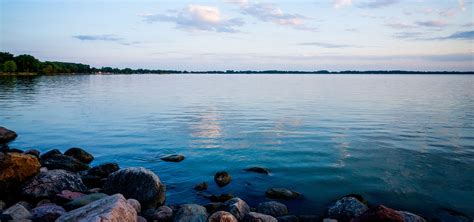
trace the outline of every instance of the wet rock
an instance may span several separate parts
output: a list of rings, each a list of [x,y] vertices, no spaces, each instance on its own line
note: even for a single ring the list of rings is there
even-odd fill
[[[238,222],[237,220],[231,213],[223,211],[217,211],[210,216],[208,220],[210,222]]]
[[[353,197],[343,197],[335,202],[333,205],[328,208],[327,215],[329,218],[336,219],[339,221],[349,221],[353,218],[358,216],[365,212],[368,208],[365,204],[361,202],[357,199]]]
[[[28,196],[34,198],[44,198],[53,197],[57,194],[64,190],[67,190],[80,192],[84,192],[87,190],[86,186],[82,183],[81,179],[75,174],[68,172],[64,170],[50,170],[43,172],[29,180],[22,189],[23,195]]]
[[[92,188],[98,188],[103,187],[106,181],[106,178],[103,178],[98,176],[86,174],[86,175],[81,176],[81,178],[83,182],[87,187]]]
[[[219,187],[221,187],[225,186],[231,182],[232,178],[229,173],[228,173],[224,171],[220,172],[217,172],[214,177],[214,180]]]
[[[257,212],[260,213],[270,215],[274,217],[278,217],[283,216],[288,214],[288,211],[287,206],[279,202],[275,201],[268,201],[270,202],[265,202],[258,204],[257,208]]]
[[[83,163],[88,164],[93,161],[94,157],[92,155],[81,148],[74,147],[69,149],[64,153],[64,155],[72,157],[79,161]]]
[[[151,221],[169,222],[173,221],[173,211],[170,207],[166,206],[160,206],[159,208],[155,209],[149,209],[146,211],[144,213],[145,218]]]
[[[43,160],[44,160],[56,155],[62,155],[62,154],[58,149],[55,149],[48,151],[40,156],[40,159]]]
[[[39,201],[38,201],[36,205],[36,207],[38,207],[44,204],[47,204],[51,203],[51,200],[47,199],[43,199]]]
[[[29,211],[32,209],[33,209],[33,205],[28,202],[24,201],[20,201],[16,204],[19,204],[23,206],[24,207]]]
[[[417,215],[410,212],[404,211],[398,211],[402,216],[404,220],[404,222],[425,222],[427,221],[423,218]]]
[[[102,193],[95,193],[93,194],[89,194],[75,199],[71,201],[64,205],[64,208],[69,211],[70,210],[76,209],[84,206],[97,200],[103,199],[109,195]]]
[[[253,212],[251,212],[246,215],[245,216],[243,221],[246,222],[278,222],[276,218],[272,217],[272,216],[259,213]]]
[[[438,222],[470,222],[474,221],[470,217],[463,213],[452,209],[447,208],[443,208],[438,212],[436,213],[435,218],[433,221]]]
[[[147,221],[144,217],[140,216],[137,216],[137,217],[136,221],[139,222],[147,222]]]
[[[31,218],[31,214],[23,205],[19,204],[15,204],[2,212],[2,214],[10,215],[14,221],[27,220]]]
[[[127,203],[130,205],[138,212],[136,213],[140,213],[141,209],[141,205],[140,204],[137,200],[133,199],[129,199],[128,198]]]
[[[240,221],[244,219],[244,216],[250,212],[250,208],[246,202],[241,199],[237,197],[229,200],[224,203],[224,210],[230,213],[236,217],[236,219]]]
[[[174,155],[170,155],[162,157],[160,159],[167,162],[180,162],[184,160],[186,158],[183,155],[173,154]]]
[[[5,144],[10,142],[14,140],[17,136],[16,132],[13,131],[4,127],[1,127],[0,125],[0,144]]]
[[[123,195],[119,194],[114,194],[116,195],[109,196],[93,202],[87,205],[64,214],[56,220],[57,222],[80,221],[136,221],[137,217],[136,211],[133,207],[129,205]]]
[[[301,194],[297,192],[284,188],[271,188],[266,191],[266,195],[268,198],[277,199],[284,199],[288,200],[291,199],[295,199],[300,198]]]
[[[194,189],[198,191],[200,191],[207,190],[208,186],[209,185],[205,182],[201,182],[203,183],[200,183],[194,186]]]
[[[208,215],[205,208],[202,206],[194,204],[185,204],[180,206],[176,213],[174,217],[174,222],[206,222],[207,220]]]
[[[37,158],[31,155],[16,153],[0,153],[0,193],[4,192],[8,193],[11,189],[15,189],[21,185],[25,181],[39,173],[40,168],[40,164]]]
[[[88,175],[92,175],[97,176],[101,178],[105,178],[109,176],[110,174],[119,170],[120,169],[118,164],[116,163],[104,163],[106,164],[101,164],[97,166],[93,167],[88,171]]]
[[[57,199],[62,202],[68,202],[81,197],[84,196],[85,196],[85,194],[80,192],[75,192],[67,190],[64,190],[60,192],[62,193],[56,194]]]
[[[225,204],[221,202],[211,202],[205,205],[204,206],[209,214],[211,214],[215,212],[220,210],[225,209]]]
[[[321,220],[321,218],[319,216],[315,215],[299,215],[298,218],[299,218],[299,222],[320,222]]]
[[[111,174],[109,176],[103,188],[105,193],[110,194],[121,193],[127,198],[132,198],[139,201],[143,209],[154,208],[163,204],[165,200],[165,186],[160,181],[159,177],[151,171],[141,167],[137,168],[130,168],[122,169]]]
[[[338,222],[338,220],[334,219],[327,218],[323,219],[323,222]]]
[[[48,158],[41,161],[42,166],[46,167],[50,170],[53,169],[62,169],[67,170],[72,172],[76,172],[80,171],[87,170],[90,168],[87,164],[81,162],[72,157],[64,155],[53,155],[49,157]]]
[[[404,220],[403,216],[398,212],[390,208],[386,207],[382,205],[378,205],[370,208],[365,212],[361,215],[351,220],[353,222],[370,222],[375,221],[394,222],[403,222]]]
[[[26,154],[32,155],[34,156],[38,158],[39,158],[40,154],[40,151],[39,151],[35,149],[31,149],[27,150],[23,153]]]
[[[49,204],[44,204],[35,208],[31,210],[32,217],[31,217],[33,221],[38,222],[54,222],[55,220],[66,212],[64,208],[57,205],[56,204],[48,203]]]
[[[342,197],[353,197],[355,198],[364,204],[368,206],[368,201],[366,200],[365,199],[362,195],[358,194],[357,194],[351,193],[353,194],[349,194],[345,196]]]
[[[7,151],[10,153],[24,153],[22,150],[14,148],[11,148]]]
[[[253,172],[263,174],[269,175],[270,173],[271,172],[267,169],[262,167],[251,167],[244,170],[246,171]]]
[[[284,215],[286,216],[282,216],[275,218],[279,221],[277,222],[299,222],[299,218],[297,216],[293,215]]]
[[[200,194],[203,196],[210,200],[210,201],[215,202],[224,202],[229,200],[233,198],[235,197],[231,194],[227,194],[215,195],[214,194],[210,195],[206,195]]]

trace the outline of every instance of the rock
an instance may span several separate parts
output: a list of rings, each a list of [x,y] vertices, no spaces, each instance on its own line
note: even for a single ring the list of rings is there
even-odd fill
[[[93,202],[80,208],[71,211],[63,215],[56,220],[57,222],[80,221],[136,221],[137,217],[136,211],[133,207],[129,205],[123,195],[119,194],[114,194],[116,195],[109,196]]]
[[[230,213],[223,211],[217,211],[210,216],[208,220],[210,222],[238,222],[236,218]]]
[[[221,172],[217,172],[214,177],[214,180],[219,187],[221,187],[225,186],[231,182],[232,178],[227,172],[223,171]]]
[[[276,218],[272,217],[272,216],[259,213],[253,212],[251,212],[246,215],[245,216],[243,220],[245,222],[278,222]]]
[[[250,208],[246,202],[241,199],[237,197],[229,200],[224,203],[224,210],[230,213],[236,217],[236,219],[240,221],[244,219],[244,216],[250,212]]]
[[[166,206],[161,206],[155,210],[153,215],[152,220],[167,222],[171,222],[173,219],[173,211],[170,207]]]
[[[0,125],[0,144],[5,144],[10,142],[14,140],[17,136],[16,132],[15,132],[4,127],[1,127]]]
[[[365,204],[361,202],[357,199],[353,197],[343,197],[335,202],[333,205],[328,208],[327,215],[329,218],[336,219],[339,221],[349,221],[353,218],[358,216],[365,212],[368,208]]]
[[[427,221],[423,218],[417,215],[410,212],[404,211],[398,211],[402,216],[404,220],[404,222],[425,222]]]
[[[136,213],[140,213],[141,209],[141,205],[140,204],[137,200],[133,199],[129,199],[128,198],[127,203],[130,205],[138,212]]]
[[[44,204],[47,204],[51,203],[51,200],[47,199],[43,199],[39,201],[38,201],[36,205],[36,207],[38,207]]]
[[[320,222],[321,220],[321,218],[319,216],[315,215],[299,215],[298,218],[299,218],[299,222]]]
[[[327,218],[323,219],[323,222],[338,222],[338,220],[334,219]]]
[[[51,150],[41,155],[40,158],[42,160],[44,160],[56,155],[62,155],[62,154],[58,149],[55,149]]]
[[[53,169],[62,169],[67,170],[72,172],[76,172],[80,171],[87,170],[90,168],[87,164],[81,162],[72,157],[64,155],[53,155],[49,157],[48,158],[41,161],[42,166],[46,167],[50,170]]]
[[[6,214],[11,216],[12,217],[14,221],[26,220],[31,218],[31,214],[23,205],[19,204],[16,204],[3,211],[2,214]]]
[[[355,198],[364,204],[368,206],[369,205],[367,200],[365,200],[365,199],[362,195],[358,194],[357,194],[351,193],[353,194],[349,194],[345,196],[342,197],[353,197]]]
[[[229,200],[235,197],[231,194],[222,194],[218,196],[217,195],[213,195],[203,196],[206,197],[208,199],[212,202],[224,202]]]
[[[194,189],[198,191],[200,191],[207,190],[208,186],[209,185],[205,182],[201,182],[203,183],[200,183],[194,186]]]
[[[282,216],[275,218],[279,221],[277,222],[299,222],[299,218],[297,216],[293,215],[284,215],[286,216]]]
[[[206,222],[207,220],[208,215],[205,208],[202,206],[195,204],[185,204],[180,206],[176,213],[174,217],[174,222]]]
[[[370,222],[375,221],[394,222],[404,222],[403,216],[401,214],[394,210],[390,208],[388,208],[382,205],[378,205],[368,209],[368,210],[361,215],[352,219],[351,222]]]
[[[167,162],[180,162],[184,160],[186,158],[183,155],[173,154],[174,155],[170,155],[162,157],[160,159]]]
[[[86,174],[81,177],[82,180],[85,185],[90,188],[98,188],[103,187],[106,181],[106,178],[103,178],[98,176]]]
[[[27,154],[32,155],[38,158],[40,157],[40,151],[39,151],[35,149],[30,149],[24,152],[24,154]]]
[[[278,217],[283,216],[288,214],[288,211],[287,206],[281,203],[274,201],[268,201],[270,202],[265,202],[258,204],[257,208],[257,212],[260,213],[270,215],[274,217]]]
[[[440,211],[435,214],[435,220],[433,221],[440,222],[472,222],[473,220],[463,213],[452,209],[446,208],[442,208]]]
[[[267,169],[262,167],[251,167],[246,169],[245,170],[245,171],[254,172],[258,173],[263,174],[269,175],[270,173],[271,172]]]
[[[88,171],[88,175],[92,175],[97,176],[101,178],[105,178],[109,176],[110,174],[119,170],[120,169],[118,164],[116,163],[104,163],[106,164],[101,164],[97,166],[93,167]]]
[[[64,208],[69,211],[75,209],[82,207],[97,200],[103,199],[109,195],[102,193],[95,193],[93,194],[89,194],[75,199],[71,201],[64,205]]]
[[[64,170],[49,170],[45,172],[42,172],[38,175],[29,180],[22,189],[23,195],[35,198],[44,198],[53,197],[57,194],[64,190],[68,190],[72,191],[83,192],[87,191],[86,187],[82,182],[80,178],[75,174],[68,172]]]
[[[211,202],[205,205],[204,206],[209,214],[211,214],[217,211],[225,209],[225,204],[221,202]]]
[[[49,204],[44,204],[35,208],[31,210],[32,218],[33,221],[38,222],[54,222],[55,220],[66,212],[64,208],[57,205],[56,204],[48,203]]]
[[[89,189],[88,192],[89,193],[98,193],[102,192],[103,189],[101,188],[91,188],[93,189]]]
[[[62,193],[56,194],[56,197],[63,202],[68,202],[86,195],[86,194],[79,192],[75,192],[67,190],[64,190],[60,192]]]
[[[74,147],[69,149],[64,153],[64,155],[72,157],[79,161],[83,163],[88,164],[93,161],[94,157],[92,155],[81,148],[78,148]]]
[[[163,204],[165,200],[165,186],[160,181],[159,177],[151,171],[141,167],[137,168],[128,168],[117,171],[109,175],[103,188],[105,193],[110,194],[121,193],[127,198],[132,198],[139,201],[143,209],[154,208]]]
[[[23,206],[24,207],[29,211],[32,209],[33,209],[33,205],[28,202],[24,201],[20,201],[16,204],[19,204]]]
[[[7,151],[7,152],[12,153],[24,153],[22,150],[14,148],[12,148]]]
[[[37,158],[31,155],[16,153],[0,153],[0,193],[4,192],[8,193],[11,192],[10,189],[15,189],[19,187],[23,182],[29,179],[39,173],[41,167],[39,162]]]
[[[0,200],[0,211],[1,211],[5,208],[6,204],[4,201]]]
[[[268,198],[277,199],[285,199],[287,200],[292,199],[296,199],[300,197],[301,195],[300,193],[284,188],[271,188],[266,191],[266,195]]]

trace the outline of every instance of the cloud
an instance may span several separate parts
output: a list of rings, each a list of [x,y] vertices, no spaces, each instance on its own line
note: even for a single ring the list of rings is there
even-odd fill
[[[474,40],[474,31],[465,31],[463,32],[457,32],[449,36],[440,39],[449,39],[466,40]]]
[[[371,1],[359,4],[358,7],[363,8],[381,8],[386,7],[397,3],[401,0],[371,0]]]
[[[297,45],[315,46],[321,47],[324,48],[332,48],[330,49],[339,48],[360,48],[361,46],[345,44],[336,44],[320,42],[310,42],[306,43],[300,43]]]
[[[461,26],[462,27],[468,28],[473,27],[474,27],[474,22],[468,22],[470,23],[466,23]]]
[[[244,21],[238,18],[234,18],[228,19],[223,17],[217,7],[208,6],[191,4],[185,8],[180,11],[172,11],[172,14],[149,14],[141,15],[146,21],[151,22],[168,22],[175,23],[177,27],[185,30],[192,31],[204,31],[223,32],[232,33],[239,32],[238,27],[244,25]]]
[[[465,11],[466,9],[465,5],[465,1],[463,0],[459,0],[459,9],[460,7],[461,11]]]
[[[432,27],[437,28],[444,27],[448,25],[445,21],[439,20],[431,20],[429,21],[419,21],[415,22],[416,25],[426,27]]]
[[[400,39],[406,39],[417,40],[421,40],[420,38],[425,34],[421,32],[397,32],[399,33],[395,33],[394,37]]]
[[[108,41],[115,42],[122,41],[123,39],[118,37],[114,35],[76,35],[71,37],[78,39],[82,41]]]
[[[315,31],[316,28],[306,26],[305,22],[308,18],[304,16],[297,14],[286,13],[274,4],[270,3],[252,2],[241,0],[227,0],[228,3],[233,3],[239,5],[241,13],[247,15],[251,16],[261,21],[268,22],[284,26],[288,26],[293,28],[302,30]]]
[[[333,3],[334,8],[339,8],[352,5],[352,0],[334,0],[332,1]]]
[[[411,24],[405,22],[397,21],[389,21],[385,23],[386,26],[396,29],[408,29],[413,28],[415,27]]]

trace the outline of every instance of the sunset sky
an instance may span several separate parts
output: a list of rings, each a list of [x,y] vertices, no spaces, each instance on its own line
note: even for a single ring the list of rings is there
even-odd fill
[[[474,1],[470,0],[309,0],[279,1],[229,0],[183,1],[174,0],[160,1],[112,1],[72,0],[68,1],[50,0],[0,0],[0,50],[16,54],[30,54],[42,60],[65,61],[85,63],[97,67],[103,66],[141,68],[191,70],[264,70],[268,69],[291,70],[377,70],[381,69],[424,70],[474,70]]]

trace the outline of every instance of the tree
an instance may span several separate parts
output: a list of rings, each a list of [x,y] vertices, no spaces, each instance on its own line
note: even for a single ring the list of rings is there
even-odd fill
[[[30,55],[19,55],[14,58],[18,68],[19,73],[20,72],[37,72],[39,69],[40,62],[34,57]]]
[[[7,53],[9,52],[0,52],[0,64],[2,64],[7,61],[11,60],[15,59],[14,58],[13,54]]]
[[[15,62],[11,60],[10,60],[3,62],[3,72],[15,72],[17,70],[17,66]]]

